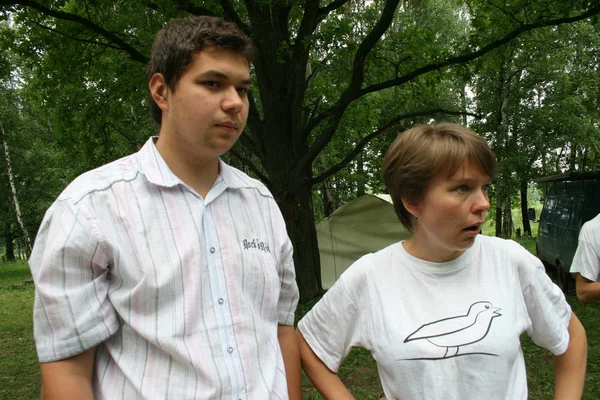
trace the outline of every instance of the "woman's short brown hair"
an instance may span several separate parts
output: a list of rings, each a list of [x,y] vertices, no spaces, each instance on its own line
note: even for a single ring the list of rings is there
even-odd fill
[[[415,202],[422,200],[426,191],[434,178],[442,175],[449,178],[468,160],[478,166],[481,171],[493,179],[496,175],[497,167],[495,156],[486,141],[468,128],[452,123],[441,123],[436,125],[422,125],[416,126],[400,134],[392,144],[383,160],[383,177],[392,199],[395,211],[401,222],[409,231],[413,233],[412,216],[403,205],[402,198]]]

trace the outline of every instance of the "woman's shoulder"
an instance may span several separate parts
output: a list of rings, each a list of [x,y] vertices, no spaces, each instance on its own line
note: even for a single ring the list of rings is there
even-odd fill
[[[531,255],[531,253],[520,244],[515,241],[511,239],[506,239],[498,237],[480,234],[477,237],[481,250],[485,251],[488,250],[506,251],[508,253],[505,255],[524,255],[528,254]]]
[[[534,276],[538,273],[544,272],[543,265],[539,259],[519,243],[511,239],[506,239],[495,237],[480,235],[480,251],[484,254],[496,260],[502,260],[501,267],[505,269],[510,266],[513,266],[517,273],[521,282],[522,286],[527,286]]]
[[[341,274],[340,279],[348,284],[354,285],[364,283],[366,278],[377,272],[376,270],[383,267],[388,266],[392,263],[394,256],[398,251],[398,246],[402,246],[401,242],[397,242],[372,253],[368,253],[361,256],[354,262]]]

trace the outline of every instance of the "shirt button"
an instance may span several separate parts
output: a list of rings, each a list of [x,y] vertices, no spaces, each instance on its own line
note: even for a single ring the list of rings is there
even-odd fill
[[[223,304],[224,303],[224,299],[223,298],[219,298],[218,301],[219,304]]]
[[[229,354],[233,353],[233,347],[228,347],[227,351],[229,352],[227,353],[231,353]]]
[[[215,251],[216,251],[214,247],[211,247],[210,250],[211,253],[215,253]]]

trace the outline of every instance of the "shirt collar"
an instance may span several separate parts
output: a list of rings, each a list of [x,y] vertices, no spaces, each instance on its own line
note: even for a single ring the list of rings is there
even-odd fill
[[[158,186],[168,187],[172,187],[183,183],[170,169],[156,148],[155,142],[159,137],[150,137],[137,154],[140,167],[140,170],[149,182]]]
[[[172,172],[155,146],[155,142],[159,137],[150,137],[137,154],[141,171],[149,182],[158,186],[169,187],[180,185],[188,186]],[[223,160],[219,159],[219,173],[210,191],[216,189],[221,192],[228,188],[239,189],[239,188],[256,187],[256,182],[240,171],[226,164]]]

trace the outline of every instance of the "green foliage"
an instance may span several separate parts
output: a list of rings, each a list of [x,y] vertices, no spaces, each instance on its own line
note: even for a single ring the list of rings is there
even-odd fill
[[[598,13],[591,1],[518,0],[509,2],[465,0],[307,2],[274,0],[224,2],[213,0],[199,2],[78,0],[60,1],[37,0],[27,2],[7,1],[0,6],[0,51],[8,56],[0,60],[0,81],[16,78],[19,83],[8,86],[18,101],[9,105],[15,122],[11,144],[19,154],[40,154],[49,170],[32,175],[25,165],[15,169],[21,181],[37,179],[48,182],[43,192],[56,196],[59,187],[82,172],[137,150],[147,137],[157,132],[147,113],[145,66],[155,33],[171,18],[189,15],[219,15],[237,22],[252,37],[260,53],[251,71],[256,82],[252,91],[250,117],[247,129],[229,160],[265,181],[277,197],[284,214],[290,214],[317,188],[313,204],[322,204],[324,182],[330,186],[335,207],[363,192],[383,192],[380,171],[381,158],[397,133],[415,124],[454,119],[465,124],[467,111],[483,117],[469,122],[491,142],[502,164],[494,193],[502,201],[512,197],[523,182],[550,171],[598,167],[598,27],[593,19],[562,25],[568,19]],[[288,228],[295,246],[296,264],[315,273],[299,274],[301,291],[315,296],[319,289],[312,278],[320,273],[312,255],[317,249],[313,209],[298,219],[292,215],[283,215],[298,222]],[[507,40],[502,39],[523,28],[537,28]],[[39,146],[33,137],[42,137],[47,146]],[[28,217],[30,227],[42,217]]]

